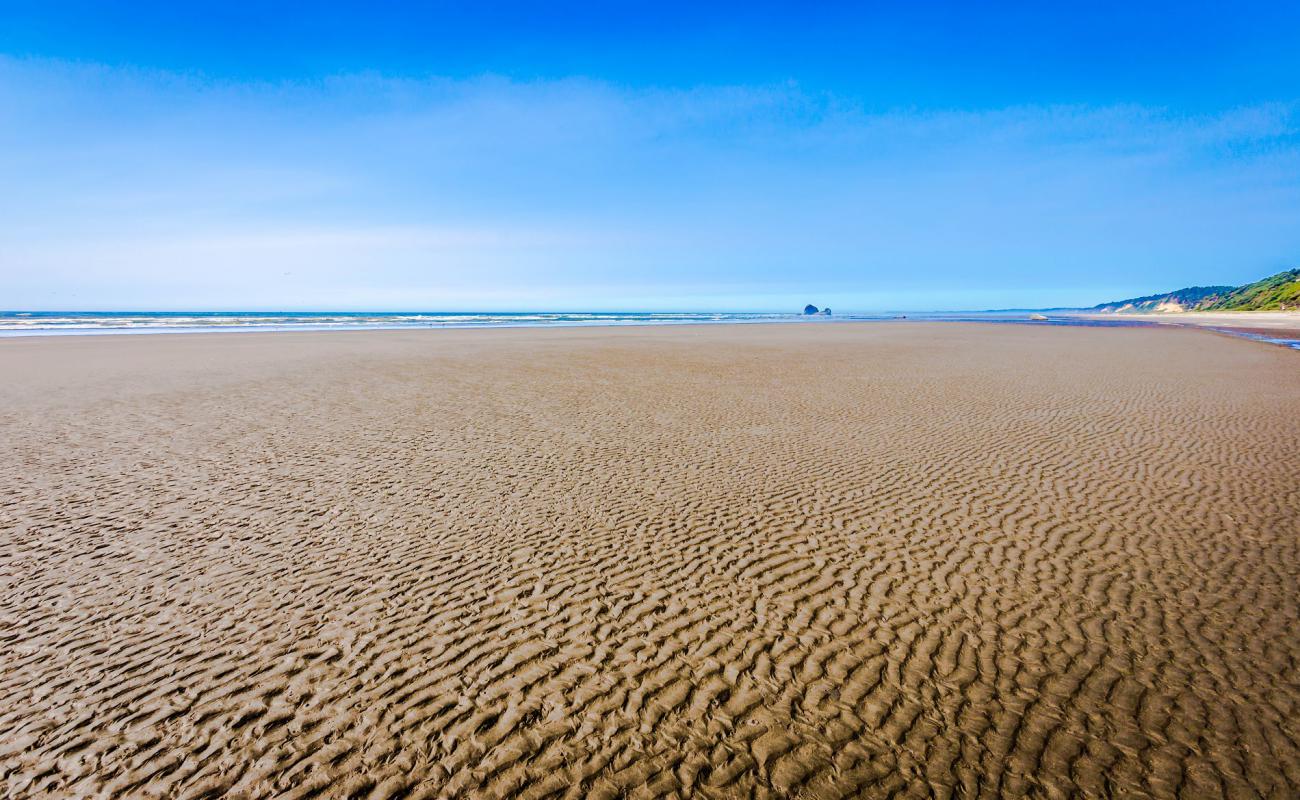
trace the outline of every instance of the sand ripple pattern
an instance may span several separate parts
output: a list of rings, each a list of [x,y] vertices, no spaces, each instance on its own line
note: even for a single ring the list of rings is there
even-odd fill
[[[1296,353],[1196,332],[900,324],[595,331],[397,332],[6,341],[0,348],[0,437],[0,793],[7,797],[311,798],[566,797],[1300,797],[1300,360]]]

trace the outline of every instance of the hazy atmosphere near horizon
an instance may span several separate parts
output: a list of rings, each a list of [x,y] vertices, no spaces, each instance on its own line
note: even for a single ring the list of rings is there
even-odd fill
[[[6,2],[0,16],[0,308],[30,310],[539,310],[791,310],[810,300],[854,310],[1078,306],[1198,284],[1241,284],[1292,265],[1300,246],[1300,12],[1294,4],[1104,3],[1083,7],[1036,4],[825,5],[796,11],[776,4],[417,4],[133,4]]]

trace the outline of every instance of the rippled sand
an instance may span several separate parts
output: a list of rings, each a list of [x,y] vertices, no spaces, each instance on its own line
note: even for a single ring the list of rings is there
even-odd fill
[[[1196,331],[886,323],[629,329],[90,337],[0,341],[0,793],[7,797],[544,797],[1038,796],[1297,797],[1300,782],[1300,353]]]

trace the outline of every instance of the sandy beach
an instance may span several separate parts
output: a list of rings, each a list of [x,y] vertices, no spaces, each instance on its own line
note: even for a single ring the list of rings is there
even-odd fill
[[[939,797],[1298,797],[1300,784],[1300,352],[1179,328],[1085,328],[905,322],[588,329],[52,337],[0,340],[0,793],[7,797]]]
[[[1300,311],[1240,311],[1214,312],[1195,311],[1191,312],[1156,313],[1079,313],[1070,315],[1089,319],[1122,321],[1127,320],[1191,327],[1209,328],[1248,333],[1261,336],[1293,339],[1300,338]]]

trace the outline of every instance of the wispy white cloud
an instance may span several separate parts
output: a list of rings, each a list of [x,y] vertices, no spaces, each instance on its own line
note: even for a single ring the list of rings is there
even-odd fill
[[[1190,282],[1238,280],[1300,256],[1300,105],[1279,103],[1195,114],[1138,106],[869,111],[857,103],[790,84],[646,90],[581,79],[521,82],[487,76],[470,80],[347,75],[303,83],[241,83],[81,64],[0,58],[0,298],[0,305],[129,305],[238,305],[253,292],[271,306],[340,299],[327,305],[429,303],[445,296],[460,304],[531,305],[529,297],[571,297],[570,305],[627,306],[626,294],[680,299],[680,305],[711,306],[818,291],[888,307],[940,285],[955,304],[1015,296],[1027,302],[1083,302],[1098,293]]]

